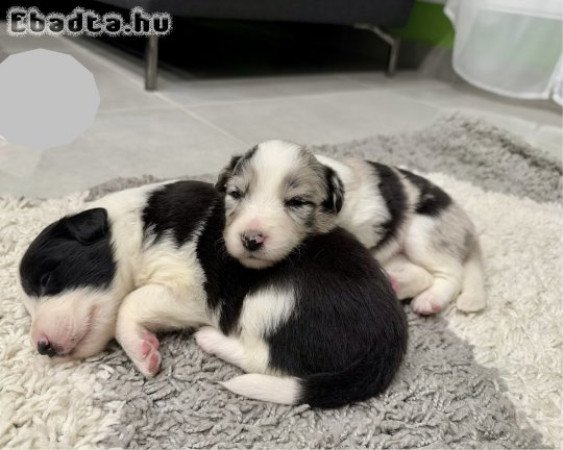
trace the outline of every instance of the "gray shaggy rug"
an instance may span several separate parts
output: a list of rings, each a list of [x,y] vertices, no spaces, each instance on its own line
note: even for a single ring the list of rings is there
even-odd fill
[[[0,280],[8,293],[2,304],[7,312],[0,319],[0,330],[17,327],[18,333],[0,333],[0,343],[9,344],[5,352],[0,345],[0,405],[13,414],[0,422],[0,446],[56,447],[93,446],[128,448],[415,448],[540,448],[560,445],[561,356],[560,309],[555,310],[561,294],[559,286],[519,288],[516,277],[533,277],[536,269],[550,274],[549,283],[560,281],[557,260],[561,247],[558,237],[561,224],[560,197],[561,167],[515,137],[480,121],[454,116],[441,119],[428,129],[394,136],[377,136],[366,140],[314,149],[329,155],[360,155],[427,173],[464,205],[480,229],[488,268],[491,307],[481,314],[463,315],[452,306],[443,316],[418,317],[405,305],[410,327],[410,342],[405,363],[390,389],[378,398],[333,410],[315,410],[305,405],[294,407],[264,403],[237,397],[217,384],[238,374],[239,370],[199,350],[188,331],[162,337],[163,371],[153,379],[144,380],[115,343],[103,354],[80,364],[51,365],[37,376],[36,372],[48,363],[36,356],[29,371],[30,350],[26,335],[29,323],[10,286],[16,283],[15,263],[34,233],[57,215],[80,207],[105,193],[154,181],[152,177],[115,180],[78,195],[50,202],[0,199],[2,209],[17,211],[6,224],[15,228],[0,237],[6,256],[0,264],[9,269],[7,277]],[[544,252],[531,268],[518,262],[531,234],[526,219],[538,234],[534,241]],[[17,222],[22,213],[39,222],[29,231]],[[537,330],[521,315],[533,314],[543,321]],[[529,312],[524,308],[537,296],[544,304]],[[28,377],[39,377],[43,387],[32,390]],[[515,211],[518,225],[504,219]],[[211,182],[212,175],[200,177]]]

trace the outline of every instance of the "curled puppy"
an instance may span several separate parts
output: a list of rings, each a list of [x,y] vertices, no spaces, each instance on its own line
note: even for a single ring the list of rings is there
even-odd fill
[[[458,295],[457,306],[462,311],[477,311],[485,307],[486,299],[480,249],[472,222],[459,205],[444,191],[426,179],[409,171],[369,161],[351,159],[341,162],[317,154],[317,159],[325,166],[331,168],[343,183],[344,197],[343,204],[336,223],[350,232],[368,248],[389,274],[400,299],[413,298],[412,307],[419,314],[431,314],[439,312]],[[274,149],[279,158],[287,152],[292,152],[297,144],[281,141],[271,141],[263,144]]]
[[[219,328],[205,327],[196,332],[196,340],[203,349],[249,372],[223,384],[229,389],[246,397],[283,403],[308,403],[314,406],[331,407],[371,397],[386,389],[398,369],[406,348],[407,332],[405,318],[387,279],[366,248],[343,229],[335,227],[335,220],[342,205],[342,185],[332,169],[322,165],[308,152],[296,146],[279,155],[277,146],[265,144],[256,147],[240,157],[235,157],[219,177],[217,189],[224,194],[224,208],[216,208],[224,216],[215,231],[222,234],[227,252],[215,270],[206,273],[222,273],[212,284],[225,287],[225,298],[213,309]],[[233,283],[226,279],[224,273],[236,274],[240,272]],[[212,233],[204,231],[200,239],[206,239]],[[235,295],[238,286],[245,286],[241,294]],[[218,237],[210,240],[216,245],[220,241]]]
[[[386,279],[365,248],[345,231],[332,228],[340,202],[338,178],[304,152],[312,170],[293,172],[301,176],[290,183],[292,191],[284,191],[274,183],[269,193],[272,211],[280,208],[295,223],[289,244],[270,227],[265,235],[243,233],[236,237],[248,253],[241,262],[227,251],[223,235],[229,235],[223,198],[210,184],[186,181],[160,184],[113,194],[93,204],[91,209],[62,219],[46,228],[31,244],[20,264],[21,283],[28,296],[25,303],[32,316],[32,339],[39,352],[55,358],[82,358],[100,352],[114,335],[140,371],[149,377],[158,373],[161,363],[157,331],[202,327],[195,335],[200,346],[251,373],[226,382],[225,386],[235,392],[255,398],[282,403],[308,403],[313,406],[333,407],[379,394],[390,384],[400,364],[406,348],[407,330],[404,315]],[[234,181],[257,161],[249,155],[234,164],[228,179]],[[277,164],[279,182],[289,179],[301,152],[285,166]],[[273,253],[268,253],[271,243],[277,243]],[[247,185],[247,199],[253,198]],[[263,186],[253,178],[252,185]]]
[[[115,336],[142,373],[148,376],[156,374],[160,368],[159,342],[153,331],[168,329],[195,327],[210,323],[206,306],[205,277],[196,253],[197,239],[208,215],[218,201],[218,195],[210,184],[186,181],[161,183],[111,194],[91,204],[89,209],[63,218],[48,226],[30,244],[20,263],[20,279],[25,294],[24,303],[32,318],[31,339],[39,353],[57,359],[79,359],[98,354]]]
[[[336,171],[344,184],[346,193],[344,206],[337,223],[351,232],[372,251],[377,260],[384,265],[391,278],[396,281],[398,298],[413,298],[412,307],[419,314],[432,314],[441,311],[446,305],[457,297],[457,309],[469,312],[484,309],[486,298],[480,248],[473,223],[464,211],[448,194],[425,178],[408,171],[373,162],[352,159],[342,162],[319,156],[321,162]]]
[[[140,282],[135,273],[144,265],[142,214],[149,192],[156,187],[152,186],[115,193],[92,204],[89,209],[62,218],[46,227],[31,243],[22,258],[19,269],[21,285],[25,294],[23,298],[24,304],[32,319],[30,332],[32,344],[39,353],[59,360],[85,358],[101,352],[114,336],[118,309],[123,298],[135,288],[135,284]]]

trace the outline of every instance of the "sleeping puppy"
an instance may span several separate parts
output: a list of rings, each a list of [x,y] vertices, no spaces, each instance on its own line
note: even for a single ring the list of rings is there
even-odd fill
[[[39,353],[60,359],[80,359],[100,353],[115,334],[115,322],[119,306],[123,298],[134,289],[137,282],[136,272],[143,264],[144,255],[142,249],[143,231],[141,214],[152,186],[113,194],[93,204],[90,209],[63,218],[49,225],[35,238],[26,251],[20,263],[20,281],[25,294],[23,298],[24,304],[32,319],[31,336],[32,343]]]
[[[321,407],[331,407],[370,397],[383,391],[393,379],[406,349],[407,331],[404,315],[387,280],[365,248],[346,232],[333,226],[341,200],[339,181],[328,169],[304,152],[297,151],[282,167],[276,160],[277,183],[269,176],[268,192],[258,178],[253,178],[261,152],[239,159],[221,179],[221,187],[228,183],[229,195],[221,195],[209,184],[189,181],[165,183],[116,193],[96,202],[92,208],[52,224],[35,239],[21,261],[20,272],[23,287],[28,296],[26,305],[32,316],[32,339],[39,352],[56,358],[81,358],[100,352],[114,335],[141,372],[150,377],[160,370],[158,331],[200,327],[195,339],[202,348],[252,373],[225,382],[227,389],[258,399],[288,404],[305,403]],[[235,237],[232,226],[247,208],[264,208],[266,199],[281,221],[285,215],[285,228],[270,228],[259,237],[252,225],[261,226],[259,216]],[[234,205],[233,182],[244,189],[245,199]],[[223,235],[236,238],[241,247],[226,244]],[[307,170],[297,170],[302,157],[309,161]]]
[[[197,327],[209,323],[205,275],[196,252],[200,232],[218,201],[218,194],[210,184],[186,181],[154,184],[109,195],[91,204],[89,209],[61,219],[45,228],[30,245],[20,262],[20,279],[25,294],[24,303],[32,318],[31,339],[39,353],[60,359],[80,359],[100,353],[115,336],[142,373],[149,376],[157,373],[160,367],[159,341],[151,330]],[[119,308],[122,308],[121,321],[117,321]]]
[[[476,311],[485,307],[486,299],[479,243],[472,222],[459,205],[444,191],[426,179],[408,171],[369,161],[352,159],[341,162],[317,154],[318,161],[335,172],[343,184],[344,194],[343,205],[337,219],[337,224],[346,229],[370,249],[375,257],[384,267],[393,282],[397,295],[400,299],[413,298],[412,307],[419,314],[431,314],[439,312],[458,295],[457,306],[462,311]],[[284,160],[284,153],[295,151],[296,144],[282,141],[272,141],[259,145],[275,149],[276,157]]]
[[[215,231],[203,230],[200,240],[209,242],[213,270],[204,266],[206,274],[216,274],[212,284],[224,290],[224,295],[210,294],[211,303],[217,326],[203,328],[196,332],[196,340],[203,349],[249,372],[224,384],[231,391],[252,398],[283,403],[307,403],[313,406],[330,407],[368,398],[382,392],[388,386],[399,366],[406,348],[407,328],[404,315],[386,277],[364,246],[343,229],[335,227],[335,220],[342,205],[342,185],[333,170],[320,164],[309,152],[295,146],[280,154],[276,145],[265,144],[254,148],[242,156],[233,158],[221,174],[216,186],[223,198],[209,222]],[[218,245],[224,245],[226,252],[222,256],[215,251]]]

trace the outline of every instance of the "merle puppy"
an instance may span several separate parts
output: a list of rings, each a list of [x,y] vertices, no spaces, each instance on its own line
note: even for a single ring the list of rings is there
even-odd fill
[[[347,232],[333,225],[342,201],[341,185],[333,172],[304,151],[296,150],[281,164],[268,149],[259,148],[234,161],[218,182],[222,195],[209,184],[189,181],[163,183],[113,194],[95,203],[91,209],[62,219],[46,228],[31,244],[20,265],[21,283],[27,295],[25,304],[32,317],[32,339],[40,353],[59,358],[81,358],[100,352],[114,335],[142,373],[150,377],[158,372],[161,364],[157,331],[200,327],[195,336],[199,346],[250,373],[223,383],[228,389],[253,398],[287,404],[306,403],[321,407],[333,407],[374,396],[386,389],[399,367],[406,348],[407,330],[404,316],[388,281],[367,250]],[[283,226],[262,228],[261,210],[276,214]],[[251,218],[247,206],[256,213]]]

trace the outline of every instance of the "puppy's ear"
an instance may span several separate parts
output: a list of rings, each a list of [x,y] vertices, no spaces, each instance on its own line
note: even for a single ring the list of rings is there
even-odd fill
[[[334,214],[338,214],[342,208],[344,199],[344,187],[340,178],[332,168],[324,166],[327,191],[327,196],[322,205],[325,210]]]
[[[64,223],[69,234],[80,243],[87,244],[94,242],[104,237],[109,232],[109,224],[107,212],[104,208],[94,208],[65,218]]]
[[[233,171],[235,167],[241,158],[242,156],[238,155],[231,158],[230,162],[220,173],[216,182],[215,187],[219,192],[225,192],[227,182],[231,177],[233,175]]]

